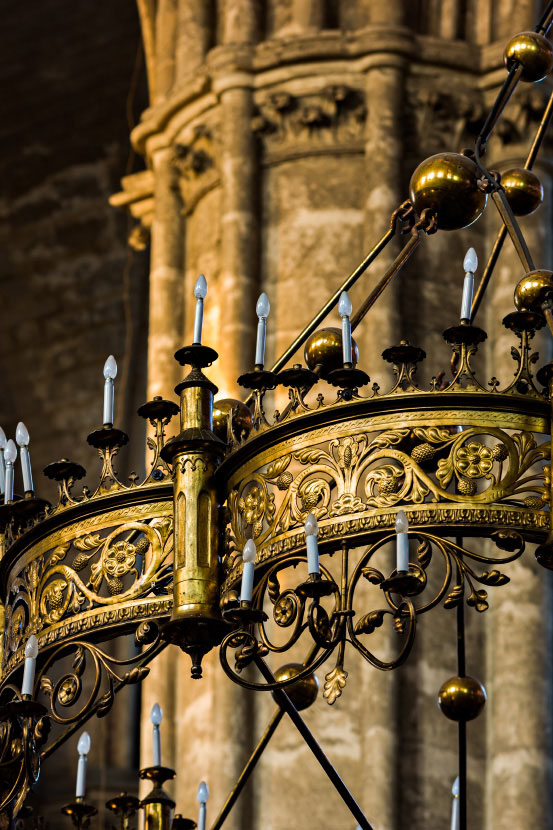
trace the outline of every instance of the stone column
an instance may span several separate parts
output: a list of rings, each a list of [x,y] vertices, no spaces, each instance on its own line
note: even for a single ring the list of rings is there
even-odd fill
[[[189,75],[201,66],[208,50],[212,44],[214,21],[210,12],[210,4],[203,0],[177,0],[178,6],[175,19],[176,31],[175,47],[176,79],[179,84]]]
[[[175,49],[176,13],[175,0],[159,0],[159,5],[156,16],[155,35],[155,81],[153,85],[155,92],[154,104],[163,102],[170,94],[175,76]]]
[[[507,568],[512,583],[495,591],[487,629],[487,739],[489,748],[487,769],[486,830],[520,827],[553,828],[551,746],[551,697],[553,656],[550,613],[553,597],[552,575],[534,561],[534,545],[529,545],[524,557]],[[537,214],[520,223],[537,268],[551,268],[551,180],[544,167],[537,171],[545,190],[545,201]],[[508,237],[493,279],[489,305],[497,321],[513,309],[513,290],[524,271]],[[511,334],[504,329],[505,334],[494,337],[494,372],[505,381],[511,377],[515,365],[509,356],[510,346],[517,345]],[[537,340],[542,364],[550,357],[551,339],[547,331]]]
[[[220,165],[222,194],[221,233],[221,262],[220,291],[222,306],[220,337],[220,356],[221,370],[226,380],[228,393],[237,394],[236,378],[249,367],[254,367],[255,305],[259,291],[258,270],[258,220],[257,201],[258,169],[254,139],[250,126],[253,109],[251,75],[242,71],[226,73],[213,83],[220,97],[221,119],[222,123]]]

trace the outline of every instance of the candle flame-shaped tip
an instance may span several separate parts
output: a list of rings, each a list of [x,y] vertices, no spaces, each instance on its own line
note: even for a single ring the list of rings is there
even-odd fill
[[[14,440],[10,438],[7,442],[4,452],[4,458],[7,463],[14,463],[17,457],[17,449]]]
[[[395,524],[395,533],[404,533],[408,532],[409,526],[407,516],[403,510],[399,510],[396,517]]]
[[[38,655],[38,640],[36,635],[32,634],[29,638],[26,644],[25,649],[25,658],[31,658],[36,659]]]
[[[202,274],[200,274],[197,279],[194,288],[194,296],[198,299],[203,299],[207,296],[208,290],[208,285],[205,276]]]
[[[91,742],[90,736],[88,732],[84,731],[79,738],[78,744],[77,746],[78,754],[82,756],[87,756],[90,750]]]
[[[115,379],[117,375],[117,363],[114,356],[110,355],[105,362],[103,371],[105,379]]]
[[[317,519],[313,513],[309,513],[306,518],[304,526],[305,534],[307,536],[317,536],[319,529]]]
[[[349,296],[346,291],[343,291],[340,296],[338,307],[338,312],[341,317],[347,316],[351,316],[352,310],[352,304]]]
[[[454,781],[453,783],[451,792],[454,797],[458,797],[459,795],[459,777],[457,776]]]
[[[255,562],[257,552],[255,544],[252,539],[248,539],[244,545],[243,554],[243,562]]]
[[[207,804],[209,797],[209,789],[207,783],[204,781],[202,781],[199,786],[197,793],[197,799],[200,804]]]
[[[475,249],[471,247],[466,253],[464,260],[463,265],[465,272],[474,273],[476,272],[478,265],[478,258]]]
[[[152,708],[151,713],[151,721],[153,725],[158,726],[161,724],[163,717],[163,713],[162,708],[159,703],[155,703]]]
[[[257,301],[256,308],[256,313],[259,318],[267,318],[269,314],[270,310],[270,303],[267,295],[264,291],[259,297]]]
[[[0,450],[4,450],[6,448],[7,440],[4,430],[0,427]]]
[[[28,430],[23,422],[19,422],[16,429],[16,440],[17,444],[21,447],[28,446],[30,439]]]

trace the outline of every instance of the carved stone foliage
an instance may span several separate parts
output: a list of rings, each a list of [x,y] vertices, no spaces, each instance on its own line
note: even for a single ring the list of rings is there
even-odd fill
[[[68,634],[74,633],[69,623],[93,611],[104,609],[111,613],[113,623],[124,621],[121,610],[141,599],[149,597],[167,597],[170,587],[172,572],[170,557],[173,547],[173,521],[171,516],[152,518],[149,522],[131,521],[115,527],[99,530],[91,529],[59,543],[41,555],[31,559],[11,582],[11,589],[6,604],[6,625],[4,637],[4,671],[9,670],[16,654],[31,634],[45,634],[41,642],[52,641],[47,631],[65,626]]]
[[[461,523],[489,525],[491,517],[487,515],[492,507],[515,507],[534,516],[548,501],[548,471],[543,462],[549,459],[549,442],[538,443],[531,432],[513,432],[493,427],[467,427],[460,432],[458,426],[398,426],[375,434],[360,432],[330,439],[323,444],[282,454],[265,467],[246,476],[229,495],[231,522],[230,553],[225,564],[229,570],[233,565],[247,538],[253,538],[259,548],[275,538],[287,540],[292,549],[304,542],[293,538],[301,532],[307,513],[314,513],[321,525],[321,537],[332,538],[332,528],[336,525],[338,536],[346,517],[378,514],[404,506],[415,509],[411,520],[417,525],[425,522],[421,515],[430,505],[471,506],[474,510],[459,514]]]
[[[179,183],[185,214],[190,213],[201,197],[218,183],[219,179],[216,162],[216,150],[213,130],[205,124],[199,124],[194,127],[190,140],[185,143],[177,143],[174,148],[173,164],[179,174]]]
[[[285,146],[306,145],[312,147],[318,145],[337,145],[357,142],[362,139],[366,113],[364,94],[359,90],[343,85],[332,85],[317,93],[296,96],[285,91],[273,92],[258,102],[252,122],[252,129],[263,141],[264,147],[267,152],[282,150]]]

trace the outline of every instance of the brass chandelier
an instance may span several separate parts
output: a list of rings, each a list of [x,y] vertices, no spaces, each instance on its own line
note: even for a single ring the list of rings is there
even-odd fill
[[[314,702],[318,688],[314,672],[332,657],[333,665],[324,678],[323,697],[333,705],[346,690],[348,645],[378,670],[393,670],[407,660],[415,639],[417,618],[439,605],[456,611],[458,672],[438,690],[441,712],[459,724],[459,779],[454,812],[456,830],[466,830],[466,722],[479,714],[487,700],[483,685],[465,673],[464,606],[483,613],[488,607],[488,590],[509,582],[507,564],[523,555],[527,543],[535,543],[538,563],[553,570],[553,536],[550,473],[553,384],[553,362],[533,371],[538,358],[531,341],[544,326],[553,333],[553,272],[536,269],[515,216],[532,214],[544,196],[532,168],[553,113],[552,94],[524,166],[500,175],[482,164],[487,142],[518,83],[540,81],[553,69],[553,48],[546,38],[553,20],[553,1],[532,32],[519,33],[505,47],[507,78],[472,150],[439,153],[422,162],[411,177],[410,198],[395,210],[385,235],[272,367],[265,368],[265,335],[271,304],[263,293],[257,303],[258,333],[254,367],[237,379],[250,395],[246,401],[213,399],[217,390],[206,373],[218,354],[202,342],[203,307],[209,289],[203,276],[197,280],[194,340],[174,356],[189,371],[176,389],[181,404],[155,397],[137,411],[152,426],[150,471],[144,480],[120,481],[113,462],[129,437],[114,425],[113,394],[117,368],[112,356],[106,360],[103,425],[86,438],[102,460],[96,490],[75,491],[86,470],[66,459],[49,464],[43,472],[58,485],[58,502],[52,505],[34,494],[27,428],[18,426],[24,496],[13,495],[17,445],[0,433],[0,469],[5,501],[0,508],[0,588],[6,614],[0,685],[0,812],[13,827],[43,761],[94,715],[107,715],[119,690],[146,677],[149,663],[171,642],[190,654],[192,678],[202,678],[202,656],[217,646],[224,673],[243,688],[272,692],[279,709],[210,830],[220,829],[284,713],[290,717],[363,830],[373,828],[298,712]],[[427,388],[419,384],[416,371],[427,355],[405,340],[384,350],[382,357],[393,369],[393,381],[384,393],[357,365],[359,354],[351,335],[425,236],[467,227],[480,217],[490,199],[504,223],[473,296],[477,258],[472,248],[467,254],[461,316],[443,335],[451,350],[451,376],[436,375]],[[488,335],[473,323],[507,235],[517,250],[523,276],[514,288],[514,309],[502,322],[513,336],[514,377],[507,387],[477,377],[473,359]],[[148,830],[195,828],[196,822],[173,814],[175,805],[162,788],[176,773],[162,766],[158,749],[152,766],[139,772],[153,787],[142,801],[124,793],[108,802],[123,828],[130,828],[138,810],[144,809]],[[408,242],[354,314],[347,292],[393,239],[404,234]],[[87,827],[96,808],[85,801],[84,772],[89,746],[85,732],[79,743],[79,778],[75,801],[62,809],[76,827]],[[102,645],[107,639],[134,634],[137,655],[116,661]],[[398,644],[393,657],[379,655],[371,645],[371,634],[389,625]],[[288,388],[288,404],[268,418],[267,393],[279,386]],[[336,306],[342,321],[341,330],[320,326]],[[199,788],[199,824],[205,830],[207,790]],[[283,662],[283,655],[304,644],[304,662]],[[178,415],[179,433],[167,441],[166,427]],[[306,364],[289,363],[303,345]],[[152,712],[154,734],[159,735],[160,712]]]

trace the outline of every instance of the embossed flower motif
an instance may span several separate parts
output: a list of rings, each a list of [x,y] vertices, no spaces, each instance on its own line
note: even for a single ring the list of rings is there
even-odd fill
[[[135,546],[123,540],[115,542],[105,553],[103,560],[103,567],[106,574],[110,576],[119,578],[130,572],[135,565],[136,553]]]
[[[57,693],[58,702],[63,706],[69,706],[75,699],[79,690],[79,684],[77,679],[74,675],[70,675],[65,677],[59,687]]]
[[[296,604],[291,596],[282,596],[277,602],[274,607],[273,613],[276,623],[280,626],[286,627],[294,621],[297,609]]]
[[[258,521],[262,518],[264,510],[264,501],[262,491],[260,487],[255,484],[249,491],[244,501],[244,506],[243,511],[246,524],[251,525]]]
[[[358,443],[356,439],[352,437],[346,437],[337,447],[338,460],[341,467],[348,468],[355,466],[358,461]]]
[[[461,474],[467,478],[481,478],[489,473],[493,465],[492,450],[478,442],[472,442],[458,448],[455,457],[455,464],[456,468]]]

